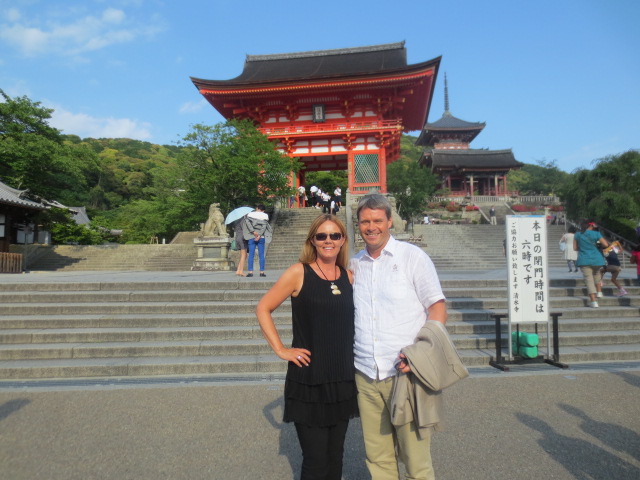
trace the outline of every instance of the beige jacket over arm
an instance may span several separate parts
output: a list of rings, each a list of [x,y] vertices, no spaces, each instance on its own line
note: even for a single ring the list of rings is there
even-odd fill
[[[394,425],[399,426],[414,421],[421,438],[431,429],[440,430],[443,417],[442,390],[469,375],[448,335],[446,329],[442,323],[428,320],[419,332],[415,343],[402,349],[412,371],[406,374],[398,373],[395,378],[392,396],[391,420]]]

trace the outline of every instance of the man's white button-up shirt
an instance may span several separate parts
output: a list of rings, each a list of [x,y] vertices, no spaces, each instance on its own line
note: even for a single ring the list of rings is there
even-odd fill
[[[417,246],[404,242],[400,242],[391,237],[380,254],[375,260],[363,249],[350,262],[350,268],[354,274],[355,334],[354,350],[356,368],[370,378],[381,380],[394,375],[396,371],[394,364],[402,348],[414,343],[417,333],[427,320],[429,307],[440,300],[445,300],[434,265],[428,255]]]

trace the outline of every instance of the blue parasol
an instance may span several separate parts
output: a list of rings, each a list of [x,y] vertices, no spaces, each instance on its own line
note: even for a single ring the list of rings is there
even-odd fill
[[[255,210],[253,209],[255,208],[244,206],[235,209],[230,212],[226,217],[225,222],[225,226],[243,217],[247,214]]]

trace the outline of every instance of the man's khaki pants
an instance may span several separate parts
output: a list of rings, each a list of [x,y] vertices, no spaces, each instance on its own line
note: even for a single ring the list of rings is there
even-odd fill
[[[425,439],[420,439],[414,426],[413,422],[396,428],[391,424],[390,415],[390,401],[393,383],[393,377],[379,381],[370,379],[364,374],[356,372],[356,383],[358,390],[358,401],[366,453],[366,463],[373,480],[398,480],[399,475],[396,454],[397,445],[398,455],[406,468],[406,479],[427,480],[435,480],[430,451],[431,436],[427,434]]]

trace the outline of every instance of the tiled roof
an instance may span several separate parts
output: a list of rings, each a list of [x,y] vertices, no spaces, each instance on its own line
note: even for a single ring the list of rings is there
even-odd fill
[[[441,150],[433,149],[425,152],[425,157],[422,162],[435,168],[473,169],[474,168],[491,168],[500,169],[505,168],[509,169],[523,167],[522,163],[517,161],[510,149],[504,150],[469,149],[465,150]]]
[[[424,129],[426,130],[457,129],[483,129],[487,125],[483,122],[468,122],[460,119],[452,115],[450,112],[446,111],[440,119],[435,122],[426,124]]]
[[[70,211],[74,214],[72,217],[76,224],[81,225],[89,225],[91,221],[88,216],[86,211],[86,207],[68,207]]]
[[[407,68],[406,49],[403,42],[388,44],[350,48],[265,55],[247,55],[243,71],[238,77],[228,80],[207,80],[196,78],[191,78],[198,89],[214,86],[233,85],[247,85],[290,80],[303,80],[328,78],[357,75],[367,75],[379,73],[391,73],[395,71],[401,71]],[[421,65],[416,64],[409,67]]]
[[[26,198],[26,190],[21,191],[8,186],[0,181],[0,204],[3,204],[35,209],[42,210],[46,209],[46,206],[41,203]]]
[[[447,110],[439,120],[435,122],[425,124],[415,144],[425,146],[432,146],[438,142],[442,134],[448,137],[455,136],[459,138],[459,140],[468,144],[483,130],[486,124],[483,122],[468,122],[460,119],[454,116]]]

